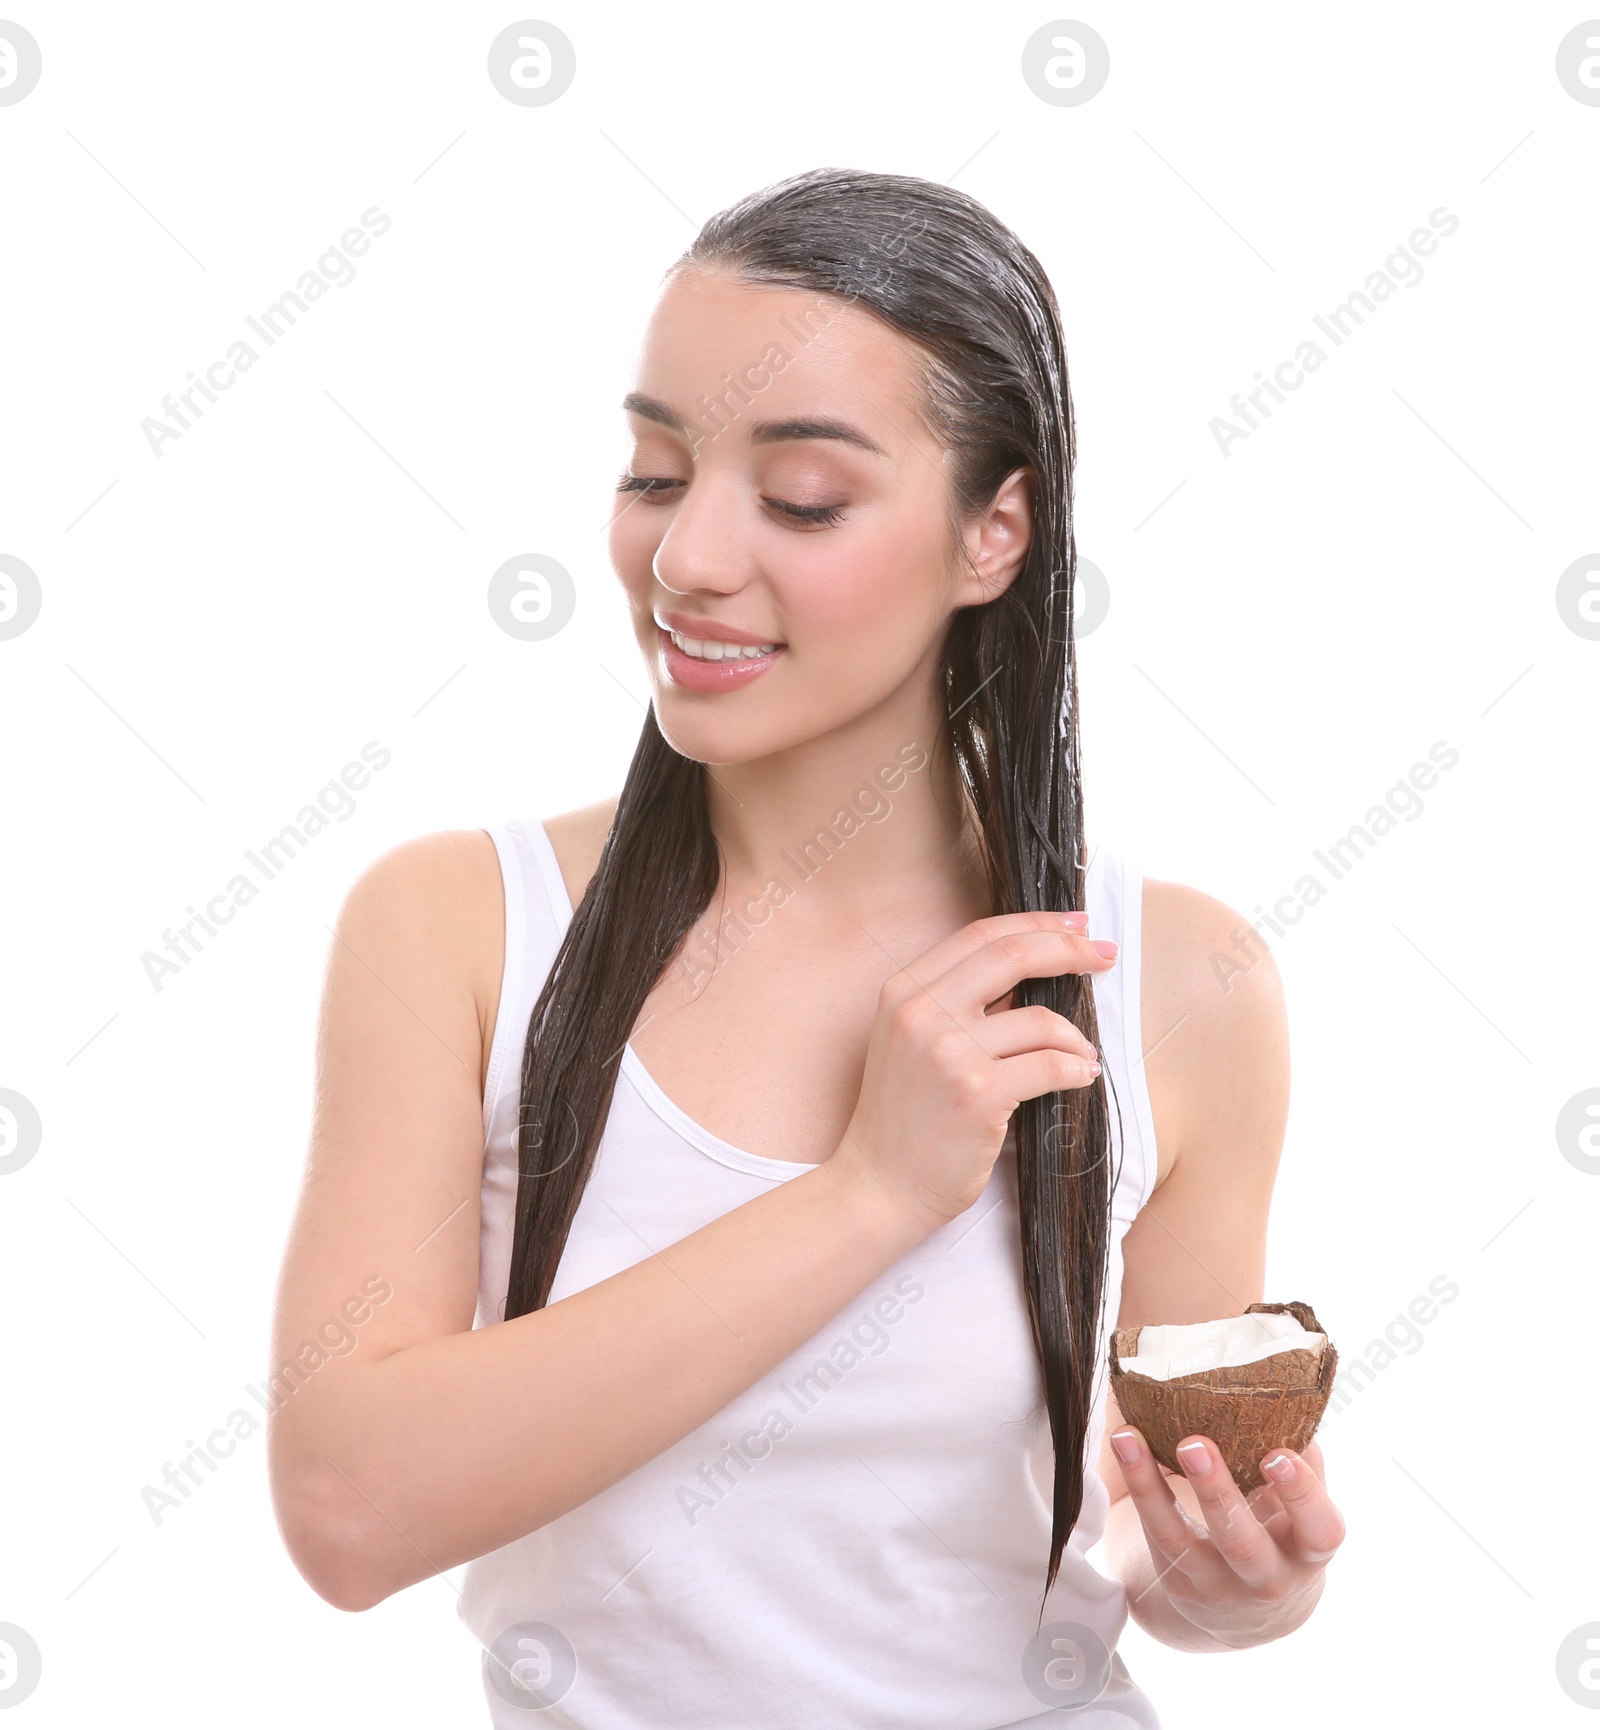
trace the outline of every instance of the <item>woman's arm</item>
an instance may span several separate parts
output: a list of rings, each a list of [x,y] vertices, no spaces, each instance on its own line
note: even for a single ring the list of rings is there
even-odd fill
[[[694,1429],[810,1337],[932,1228],[832,1162],[794,1178],[632,1268],[537,1312],[473,1332],[479,1264],[484,1009],[499,978],[472,978],[473,963],[503,944],[503,899],[495,850],[487,834],[465,830],[406,844],[374,863],[349,892],[330,952],[319,1031],[315,1115],[307,1173],[280,1280],[271,1359],[284,1402],[269,1422],[272,1490],[285,1545],[305,1578],[329,1603],[353,1611],[525,1534],[583,1502]],[[300,1353],[332,1317],[344,1320],[322,1336],[321,1363]]]
[[[1170,1169],[1126,1234],[1118,1326],[1185,1323],[1236,1315],[1263,1297],[1268,1211],[1287,1120],[1289,1085],[1288,1035],[1281,983],[1275,963],[1257,940],[1245,953],[1252,963],[1241,973],[1235,936],[1249,924],[1224,904],[1183,885],[1148,881],[1144,897],[1143,1037],[1152,1099],[1172,1156]],[[1185,1479],[1166,1476],[1142,1446],[1124,1476],[1111,1437],[1127,1427],[1110,1393],[1100,1470],[1113,1499],[1104,1540],[1113,1569],[1128,1589],[1130,1615],[1153,1637],[1184,1651],[1228,1650],[1278,1637],[1304,1622],[1321,1594],[1323,1565],[1343,1537],[1343,1524],[1322,1490],[1322,1451],[1313,1441],[1281,1487],[1266,1486],[1242,1498],[1209,1444],[1212,1473]]]
[[[504,908],[491,838],[473,830],[408,844],[373,865],[348,895],[330,957],[318,1043],[318,1081],[309,1167],[282,1274],[272,1357],[283,1364],[331,1317],[341,1346],[301,1377],[270,1423],[271,1486],[287,1549],[309,1583],[335,1606],[362,1609],[423,1578],[511,1542],[578,1506],[687,1435],[811,1338],[882,1273],[981,1195],[1018,1101],[1091,1080],[1092,1046],[1066,1019],[1035,1008],[984,1014],[1024,977],[1103,971],[1114,964],[1054,913],[1027,913],[980,919],[947,936],[884,984],[855,1112],[837,1154],[619,1273],[527,1315],[474,1331],[483,1146],[481,1076]]]

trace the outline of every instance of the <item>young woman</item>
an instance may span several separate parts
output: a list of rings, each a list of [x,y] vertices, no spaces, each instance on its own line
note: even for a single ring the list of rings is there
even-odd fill
[[[273,1492],[289,1554],[322,1597],[351,1611],[468,1561],[460,1613],[480,1640],[493,1723],[738,1730],[757,1724],[976,1730],[1049,1722],[1067,1705],[1087,1730],[1157,1723],[1115,1647],[1127,1617],[1181,1649],[1229,1650],[1279,1638],[1308,1618],[1343,1533],[1315,1448],[1269,1457],[1274,1482],[1244,1498],[1205,1437],[1170,1480],[1116,1410],[1104,1375],[1112,1326],[1233,1316],[1263,1295],[1266,1221],[1287,1111],[1287,1039],[1277,971],[1261,949],[1238,964],[1243,919],[1199,890],[1148,880],[1083,837],[1073,646],[1072,417],[1056,299],[1035,256],[976,202],[935,182],[825,169],[771,186],[711,220],[665,281],[625,404],[634,443],[610,538],[655,697],[620,796],[584,810],[419,839],[377,860],[349,892],[328,966],[309,1171],[280,1286],[275,1363],[331,1314],[350,1317],[355,1345],[298,1380],[272,1421]],[[1103,1534],[1109,1576],[1086,1557]]]

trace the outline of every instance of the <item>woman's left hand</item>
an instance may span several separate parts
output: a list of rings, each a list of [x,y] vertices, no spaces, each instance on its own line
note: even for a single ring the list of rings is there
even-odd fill
[[[1287,1472],[1266,1471],[1267,1482],[1246,1495],[1237,1488],[1213,1440],[1198,1436],[1186,1437],[1177,1451],[1206,1523],[1202,1528],[1182,1504],[1138,1431],[1125,1423],[1113,1431],[1112,1442],[1148,1544],[1157,1579],[1175,1609],[1188,1621],[1229,1648],[1255,1645],[1290,1632],[1309,1616],[1321,1593],[1326,1566],[1346,1536],[1345,1523],[1323,1487],[1323,1453],[1314,1438],[1302,1454],[1276,1447],[1263,1455],[1263,1465],[1287,1462]],[[1137,1438],[1137,1458],[1123,1458],[1129,1437]]]

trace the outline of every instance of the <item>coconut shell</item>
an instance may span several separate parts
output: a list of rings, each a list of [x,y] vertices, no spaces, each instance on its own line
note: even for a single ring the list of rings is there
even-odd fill
[[[1122,1368],[1122,1359],[1136,1356],[1141,1327],[1114,1330],[1110,1366],[1111,1387],[1124,1418],[1142,1433],[1156,1458],[1169,1472],[1186,1477],[1176,1452],[1177,1443],[1192,1435],[1206,1436],[1216,1444],[1240,1490],[1247,1492],[1266,1482],[1259,1461],[1277,1447],[1302,1451],[1317,1430],[1331,1393],[1338,1357],[1330,1339],[1321,1350],[1293,1349],[1244,1365],[1215,1367],[1162,1381]],[[1251,1303],[1243,1314],[1259,1312],[1290,1315],[1308,1332],[1326,1333],[1307,1304],[1294,1301],[1286,1304]]]

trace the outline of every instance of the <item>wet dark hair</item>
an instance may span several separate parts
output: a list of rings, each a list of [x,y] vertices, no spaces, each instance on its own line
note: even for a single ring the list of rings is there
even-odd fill
[[[956,610],[941,654],[946,739],[973,813],[996,914],[1083,906],[1083,822],[1072,623],[1075,564],[1072,499],[1075,435],[1062,331],[1054,292],[1036,256],[978,202],[936,181],[828,167],[797,175],[748,196],[709,220],[668,274],[699,268],[843,299],[874,315],[915,344],[924,363],[926,423],[949,452],[952,526],[989,505],[1006,476],[1021,466],[1034,474],[1032,540],[1019,575],[996,599]],[[705,804],[705,765],[676,751],[661,734],[653,710],[647,715],[600,858],[531,1014],[521,1074],[518,1192],[506,1318],[544,1306],[599,1145],[624,1049],[643,1005],[719,887],[722,859]],[[1024,1284],[1055,1450],[1053,1518],[1046,1596],[1081,1510],[1107,1279],[1111,1189],[1105,1074],[1093,1084],[1024,1100],[1015,1113]],[[1045,1004],[1099,1045],[1090,975],[1023,980],[1013,1005]]]

